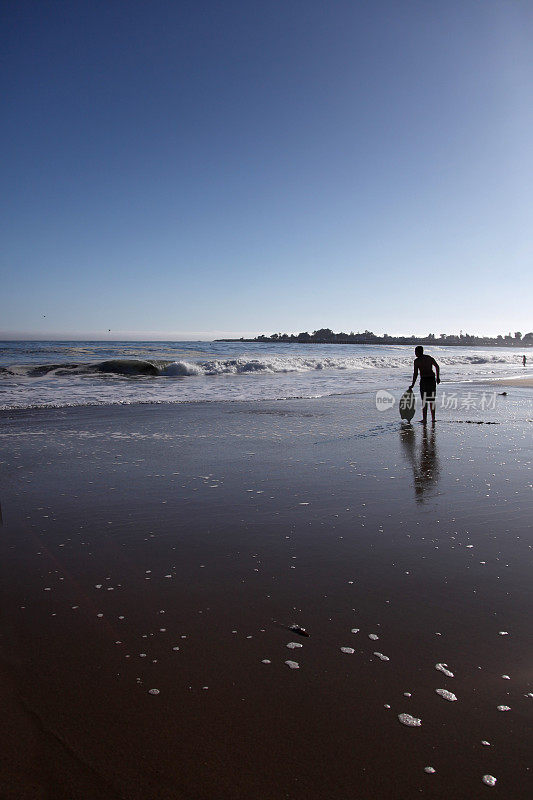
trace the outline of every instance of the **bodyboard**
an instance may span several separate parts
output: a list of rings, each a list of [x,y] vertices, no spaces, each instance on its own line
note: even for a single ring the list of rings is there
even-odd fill
[[[401,418],[409,422],[410,422],[415,414],[415,397],[412,389],[408,389],[402,396],[399,403],[399,410]]]

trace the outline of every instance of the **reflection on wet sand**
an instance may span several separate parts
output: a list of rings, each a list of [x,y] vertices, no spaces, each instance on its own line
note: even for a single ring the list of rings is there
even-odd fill
[[[433,426],[428,429],[425,425],[422,431],[420,445],[417,449],[415,429],[410,425],[401,427],[400,435],[402,446],[413,470],[413,483],[416,502],[423,502],[425,497],[433,493],[439,478],[439,464],[437,454],[436,430]]]

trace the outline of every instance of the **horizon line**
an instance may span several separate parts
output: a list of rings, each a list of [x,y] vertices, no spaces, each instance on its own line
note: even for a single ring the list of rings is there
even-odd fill
[[[215,331],[127,331],[105,332],[101,331],[75,332],[54,331],[49,333],[41,331],[0,331],[0,341],[90,341],[109,342],[132,341],[211,341],[226,339],[255,339],[261,336],[269,338],[280,333],[278,332],[268,334],[252,332],[213,330]],[[386,335],[390,339],[403,338],[417,338],[426,339],[432,334],[424,333],[394,334],[372,333],[378,338],[382,338]],[[500,333],[480,333],[465,332],[464,336],[479,338],[495,338],[509,335]],[[298,337],[302,331],[292,333],[287,331],[281,334]],[[440,341],[440,334],[433,334],[435,344]],[[446,333],[445,336],[460,336],[460,333]],[[355,335],[364,335],[359,332]]]

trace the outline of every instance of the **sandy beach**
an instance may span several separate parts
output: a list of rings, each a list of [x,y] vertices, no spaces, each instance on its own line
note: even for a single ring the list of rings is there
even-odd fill
[[[475,798],[491,794],[510,800],[532,797],[531,766],[533,704],[531,664],[531,397],[521,388],[482,414],[444,410],[435,428],[402,427],[396,413],[378,414],[365,396],[265,402],[207,403],[3,412],[1,420],[2,511],[1,564],[3,618],[1,644],[2,742],[0,790],[1,798],[195,798],[203,800],[358,798]],[[482,781],[487,774],[498,779],[493,788]],[[401,724],[405,713],[421,724]]]
[[[496,385],[517,387],[524,388],[533,388],[533,377],[528,377],[516,376],[518,377],[511,378],[494,380],[493,383]]]
[[[6,3],[2,19],[3,180],[0,351],[0,800],[484,800],[533,800],[533,357],[531,241],[531,122],[533,2],[457,2],[36,2]]]

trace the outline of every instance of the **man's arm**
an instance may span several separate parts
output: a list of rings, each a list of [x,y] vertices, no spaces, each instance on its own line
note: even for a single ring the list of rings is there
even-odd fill
[[[438,364],[435,360],[436,359],[432,359],[436,372],[436,381],[438,385],[440,382],[440,368]]]
[[[409,388],[412,389],[417,379],[419,368],[417,361],[417,359],[415,359],[414,364],[414,368],[412,382]]]

